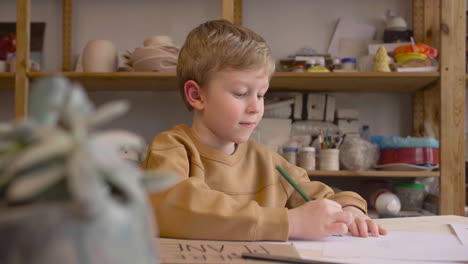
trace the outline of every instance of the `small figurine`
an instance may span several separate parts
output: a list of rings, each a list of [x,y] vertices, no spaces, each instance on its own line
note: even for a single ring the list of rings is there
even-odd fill
[[[385,49],[386,48],[382,46],[380,47],[379,47],[374,58],[374,71],[379,72],[391,72],[390,65],[391,59],[387,54],[387,50]]]

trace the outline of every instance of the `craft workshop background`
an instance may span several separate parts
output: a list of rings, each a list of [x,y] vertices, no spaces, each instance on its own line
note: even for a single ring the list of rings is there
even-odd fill
[[[416,120],[415,94],[440,81],[440,47],[435,43],[425,43],[417,37],[417,29],[414,25],[415,1],[399,0],[366,0],[356,1],[336,0],[292,1],[270,0],[242,1],[241,23],[262,35],[272,48],[278,66],[266,102],[264,119],[252,137],[270,146],[292,162],[307,169],[311,178],[323,181],[339,189],[356,190],[373,205],[376,191],[383,189],[396,194],[402,206],[400,210],[384,212],[396,215],[429,215],[447,212],[439,208],[441,172],[440,163],[446,152],[439,150],[441,130],[446,129],[439,118]],[[74,1],[70,25],[63,23],[65,11],[62,1],[54,0],[31,1],[32,43],[30,71],[38,73],[70,72],[88,88],[90,99],[98,105],[118,99],[128,99],[132,108],[127,115],[111,123],[108,128],[122,128],[138,133],[148,144],[156,134],[182,123],[191,124],[191,114],[185,107],[175,86],[174,67],[163,68],[150,61],[151,54],[136,58],[137,53],[147,39],[157,39],[176,50],[181,47],[188,32],[195,26],[206,21],[223,17],[223,1],[217,0],[140,1],[110,0],[91,1],[87,0]],[[8,121],[21,116],[15,93],[14,72],[16,68],[11,28],[16,23],[16,1],[4,0],[0,5],[0,100],[0,121]],[[94,71],[85,62],[86,52],[96,40],[103,40],[108,50],[114,50],[113,61]],[[340,148],[339,163],[329,166],[320,160],[320,152],[325,149]],[[165,77],[156,76],[152,79],[143,74],[132,78],[119,77],[121,72],[163,73]],[[79,73],[105,71],[95,79],[82,78]],[[415,123],[422,123],[422,133],[415,134]],[[464,214],[458,209],[447,209],[452,214]],[[461,180],[457,178],[449,183],[455,187]],[[148,64],[138,66],[137,60],[146,60]],[[464,134],[467,127],[453,127]],[[383,216],[373,208],[372,217]],[[466,125],[466,115],[462,112],[460,119]],[[26,82],[34,83],[34,77],[27,77]],[[441,89],[435,97],[440,97],[445,90]],[[457,102],[467,102],[463,96]]]

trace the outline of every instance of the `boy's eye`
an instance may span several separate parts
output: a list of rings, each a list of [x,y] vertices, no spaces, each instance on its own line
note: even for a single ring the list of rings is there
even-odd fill
[[[263,95],[259,95],[261,94],[257,95],[258,99],[264,99],[265,96],[262,94]]]
[[[235,93],[233,94],[237,97],[243,97],[247,95],[247,93]]]

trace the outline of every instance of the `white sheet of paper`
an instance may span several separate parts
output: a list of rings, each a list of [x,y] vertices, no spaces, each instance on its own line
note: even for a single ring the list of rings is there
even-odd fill
[[[438,261],[428,261],[406,260],[387,259],[377,258],[364,257],[354,258],[336,258],[314,257],[310,258],[305,255],[301,254],[301,258],[305,259],[309,259],[319,261],[325,261],[337,263],[350,264],[377,264],[375,263],[382,264],[443,264],[460,264],[460,262],[446,261],[442,262]]]
[[[417,232],[396,232],[394,231],[386,236],[364,238],[334,237],[327,241],[323,241],[323,255],[328,257],[359,258],[372,258],[415,261],[468,261],[468,247],[462,246],[457,237],[451,234],[437,234]],[[297,249],[301,246],[294,243]]]
[[[373,39],[377,29],[373,26],[368,24],[361,24],[357,22],[351,18],[347,17],[341,17],[337,25],[331,41],[328,49],[328,53],[334,57],[338,57],[340,52],[340,39],[354,39],[369,40],[369,41]],[[345,52],[342,47],[341,52]]]
[[[368,51],[368,45],[373,41],[371,40],[366,39],[346,38],[342,38],[339,40],[338,51],[338,56],[342,58],[349,57],[359,58],[362,56],[367,55]]]
[[[450,224],[451,228],[452,227],[461,243],[465,246],[468,246],[468,225],[460,224]]]

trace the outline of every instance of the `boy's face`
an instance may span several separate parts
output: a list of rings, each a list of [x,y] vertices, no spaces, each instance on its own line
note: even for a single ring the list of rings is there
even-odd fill
[[[204,132],[210,134],[205,140],[209,139],[211,145],[220,146],[232,143],[242,143],[247,141],[254,129],[262,118],[264,110],[264,96],[268,89],[269,85],[269,79],[264,69],[244,70],[225,69],[214,74],[212,78],[201,90],[203,101],[203,108],[200,112],[200,117],[197,125],[204,127]]]

